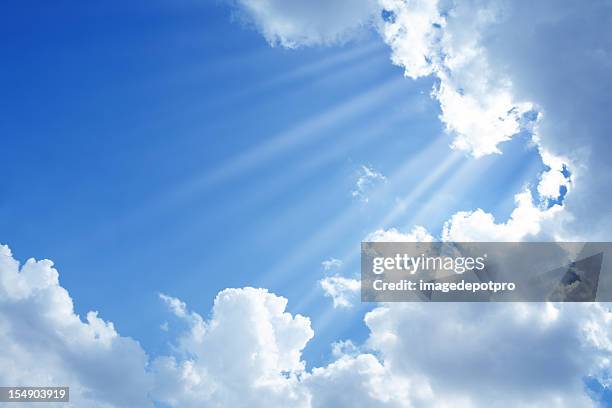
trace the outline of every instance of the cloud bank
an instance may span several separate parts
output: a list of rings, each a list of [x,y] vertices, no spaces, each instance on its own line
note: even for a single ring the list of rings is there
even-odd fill
[[[50,261],[28,260],[21,268],[5,245],[0,250],[0,345],[3,349],[0,380],[4,384],[67,385],[71,387],[71,405],[81,407],[153,406],[156,401],[175,407],[227,406],[238,407],[280,406],[295,407],[324,407],[347,406],[366,407],[463,406],[467,407],[526,406],[585,407],[595,406],[584,386],[585,377],[599,378],[602,384],[611,381],[609,356],[612,352],[612,314],[605,306],[598,304],[563,305],[543,304],[488,304],[486,308],[471,304],[394,304],[377,307],[364,317],[370,334],[362,347],[356,347],[350,342],[336,343],[334,360],[325,366],[306,371],[301,352],[314,335],[309,318],[286,312],[287,300],[263,289],[227,289],[217,294],[209,320],[190,310],[182,300],[165,295],[159,295],[170,312],[185,322],[187,329],[175,337],[172,355],[149,358],[137,342],[116,332],[112,324],[89,312],[85,321],[74,313],[72,301],[67,291],[59,285],[58,274]]]

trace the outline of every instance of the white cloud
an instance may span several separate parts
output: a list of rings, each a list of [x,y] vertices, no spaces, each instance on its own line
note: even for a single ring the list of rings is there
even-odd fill
[[[171,297],[164,294],[159,294],[160,299],[166,303],[167,305],[176,316],[180,318],[186,318],[189,314],[187,310],[187,307],[185,303],[176,298]]]
[[[600,378],[602,383],[609,383],[609,357],[612,352],[612,315],[603,304],[557,305],[549,304],[492,304],[485,306],[470,304],[391,304],[374,309],[364,319],[371,333],[364,345],[358,346],[349,341],[334,344],[334,361],[328,365],[307,371],[301,353],[314,334],[308,318],[286,312],[287,300],[262,289],[225,289],[216,297],[210,318],[206,320],[180,300],[166,295],[159,295],[170,310],[187,324],[187,331],[177,338],[173,355],[157,357],[150,362],[136,341],[119,335],[111,324],[90,313],[85,323],[75,316],[69,294],[58,284],[58,275],[51,262],[30,260],[20,269],[7,247],[1,246],[0,254],[0,346],[5,351],[0,358],[0,381],[6,384],[70,385],[72,404],[81,407],[151,406],[151,398],[173,407],[234,406],[334,407],[339,406],[372,407],[464,407],[530,406],[593,407],[582,382],[585,376]]]
[[[541,199],[556,201],[562,187],[572,192],[563,199],[564,211],[557,212],[557,224],[549,223],[556,231],[548,233],[576,239],[606,240],[610,238],[612,215],[605,209],[609,205],[612,170],[609,158],[612,152],[606,127],[612,84],[609,68],[612,64],[612,39],[604,33],[609,22],[605,16],[611,12],[611,6],[603,1],[579,5],[565,1],[541,1],[535,6],[531,1],[479,0],[456,2],[385,0],[380,3],[396,16],[384,23],[381,30],[392,51],[392,60],[406,69],[406,75],[414,78],[433,73],[440,81],[433,94],[440,102],[441,112],[440,118],[448,131],[454,135],[453,148],[466,151],[476,157],[501,151],[499,144],[521,131],[531,132],[543,161],[551,169],[542,174],[537,190]],[[563,175],[563,164],[573,173],[571,179]],[[517,235],[531,235],[531,229]]]
[[[312,398],[312,407],[410,407],[415,399],[422,394],[428,395],[428,390],[412,392],[412,385],[409,379],[392,375],[380,361],[372,354],[359,354],[354,356],[343,356],[324,368],[315,368],[310,375],[305,376],[304,382],[311,392]]]
[[[342,308],[351,307],[356,299],[358,298],[358,294],[360,290],[360,281],[355,279],[347,278],[336,275],[326,277],[320,280],[319,283],[321,287],[324,291],[325,295],[332,298],[334,308]]]
[[[269,404],[312,407],[352,406],[359,407],[494,407],[517,406],[594,407],[595,403],[589,397],[582,381],[587,375],[606,379],[606,359],[612,351],[612,316],[605,306],[597,304],[568,305],[538,304],[490,304],[485,308],[475,304],[391,304],[379,307],[367,314],[365,320],[371,334],[362,348],[345,341],[334,345],[335,360],[328,365],[306,371],[301,360],[301,351],[312,335],[309,322],[284,313],[286,300],[260,289],[228,289],[219,294],[205,330],[195,336],[190,331],[184,336],[198,340],[182,342],[191,346],[179,349],[188,359],[162,358],[153,363],[160,382],[174,386],[165,391],[171,406],[229,405],[233,406]],[[276,329],[277,319],[282,322],[282,329]]]
[[[407,233],[403,233],[394,228],[386,229],[388,230],[380,229],[368,234],[364,240],[370,242],[432,242],[435,240],[433,236],[426,231],[425,227],[417,226]]]
[[[335,258],[331,258],[322,262],[323,269],[326,271],[336,270],[342,267],[343,263],[341,260]]]
[[[559,195],[562,187],[569,191],[571,187],[571,177],[563,173],[567,170],[567,163],[570,163],[570,160],[566,158],[559,158],[546,151],[541,148],[540,153],[543,163],[550,169],[542,173],[540,181],[537,187],[539,195],[544,199],[556,199]]]
[[[503,223],[495,223],[494,217],[481,209],[456,213],[444,225],[442,236],[443,241],[474,242],[516,242],[535,238],[542,230],[547,221],[551,221],[557,213],[563,210],[561,206],[555,205],[545,210],[534,205],[530,190],[525,190],[515,196],[516,207],[512,212],[509,219]]]
[[[337,0],[333,1],[321,0],[297,1],[275,0],[230,0],[240,17],[253,24],[262,34],[271,45],[279,45],[290,48],[301,46],[326,45],[344,42],[356,35],[359,31],[372,25],[379,12],[376,0]]]
[[[355,190],[352,191],[352,196],[358,198],[367,203],[369,200],[369,195],[371,191],[377,183],[386,181],[386,177],[381,173],[366,165],[362,165],[359,172],[359,175],[356,182]]]
[[[443,396],[449,401],[455,401],[451,406],[482,407],[517,407],[540,406],[571,407],[592,407],[596,405],[587,395],[583,381],[587,375],[603,375],[600,365],[605,364],[610,352],[612,314],[604,304],[566,304],[561,306],[545,303],[488,304],[485,308],[478,304],[437,304],[396,303],[375,309],[366,316],[366,323],[371,332],[367,345],[381,354],[381,361],[395,375],[406,377],[417,375],[426,377],[435,396]]]
[[[439,101],[442,112],[440,118],[444,123],[448,132],[456,136],[451,146],[455,149],[470,152],[475,158],[494,153],[501,153],[498,147],[499,144],[510,139],[521,130],[520,124],[521,116],[530,110],[529,104],[518,105],[513,103],[508,91],[488,91],[485,96],[477,97],[450,85],[448,81],[443,80],[434,94]]]
[[[509,139],[521,130],[521,118],[533,108],[529,102],[515,102],[512,95],[510,79],[494,71],[488,61],[486,48],[480,45],[480,32],[483,27],[495,22],[500,12],[494,2],[468,15],[462,15],[462,8],[445,6],[434,0],[407,1],[403,0],[381,0],[382,7],[393,15],[382,25],[381,34],[392,50],[392,62],[405,68],[405,74],[412,78],[435,74],[441,82],[432,94],[440,101],[441,113],[440,118],[449,133],[454,134],[453,148],[466,151],[477,157],[493,153],[499,153],[498,144]]]
[[[328,366],[306,371],[300,353],[313,335],[309,320],[298,315],[293,317],[285,311],[287,300],[261,289],[225,289],[216,298],[211,319],[199,325],[196,319],[188,318],[195,312],[187,312],[187,321],[192,328],[179,340],[178,356],[157,358],[152,364],[157,380],[154,396],[173,407],[227,406],[238,407],[282,406],[289,407],[330,407],[341,406],[370,407],[408,407],[410,402],[430,396],[429,390],[419,387],[412,392],[413,383],[408,379],[393,374],[372,354],[362,353],[350,342],[336,343],[336,360]],[[170,308],[181,301],[169,302],[165,300]]]
[[[88,312],[85,321],[75,314],[72,301],[67,291],[60,286],[58,273],[50,260],[36,261],[30,258],[22,267],[13,257],[8,247],[0,245],[0,350],[0,384],[9,385],[70,386],[71,403],[79,407],[137,406],[142,407],[151,406],[146,395],[152,384],[150,376],[146,373],[147,356],[136,341],[119,335],[112,324],[101,319],[96,312]]]
[[[332,298],[334,308],[346,308],[351,307],[357,298],[357,295],[360,289],[360,281],[354,279],[343,277],[337,273],[330,276],[326,276],[319,281],[319,285],[323,289],[325,296]],[[327,273],[334,271],[336,271],[342,267],[343,263],[340,259],[332,258],[322,262],[323,269]]]
[[[216,296],[210,321],[204,321],[196,312],[188,312],[182,307],[177,309],[175,305],[185,305],[180,300],[164,295],[163,299],[175,313],[189,324],[189,330],[178,339],[177,356],[156,358],[152,365],[156,379],[155,398],[176,407],[199,407],[203,405],[242,407],[267,406],[309,406],[309,396],[300,384],[298,376],[304,371],[304,363],[301,359],[301,351],[313,335],[309,319],[299,315],[293,316],[285,311],[287,300],[261,289],[245,288],[241,289],[226,289]]]
[[[392,62],[404,67],[406,75],[412,78],[416,78],[434,73],[434,68],[430,60],[436,57],[436,45],[439,41],[440,26],[445,23],[438,11],[437,1],[420,0],[412,1],[409,4],[401,0],[380,0],[380,5],[391,17],[379,28],[384,41],[392,48]]]

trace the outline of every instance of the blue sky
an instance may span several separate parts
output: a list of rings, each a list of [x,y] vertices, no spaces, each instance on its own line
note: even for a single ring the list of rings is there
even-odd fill
[[[427,164],[452,154],[438,117],[439,108],[429,95],[433,79],[404,80],[402,70],[389,63],[389,51],[371,32],[341,47],[292,50],[270,47],[257,32],[232,19],[229,7],[204,2],[200,4],[122,4],[110,2],[93,6],[66,2],[58,7],[21,3],[5,15],[3,24],[5,56],[2,107],[7,114],[0,131],[7,136],[1,169],[7,176],[1,187],[0,231],[6,231],[16,257],[52,258],[61,272],[61,281],[73,297],[78,311],[98,310],[125,334],[139,339],[150,350],[165,350],[166,334],[159,331],[161,309],[157,291],[179,296],[196,309],[208,309],[216,293],[225,287],[262,286],[290,298],[290,311],[310,315],[316,329],[318,316],[334,313],[332,319],[346,322],[319,332],[307,350],[316,364],[329,353],[330,339],[362,336],[361,313],[329,311],[331,304],[316,284],[323,275],[321,262],[358,249],[360,241],[373,229],[397,225],[407,230],[413,223],[439,230],[448,213],[480,207],[506,218],[513,207],[512,196],[539,171],[538,155],[519,138],[504,146],[504,155],[483,158],[474,166],[489,169],[485,183],[468,182],[444,193],[443,203],[433,195],[468,160],[458,153],[456,165],[447,169],[389,225],[381,225],[386,213],[436,168]],[[361,165],[367,165],[389,177],[431,147],[426,165],[390,181],[390,190],[366,203],[352,196]],[[359,264],[355,260],[343,267],[355,275]]]
[[[52,259],[80,317],[94,309],[122,335],[136,339],[151,358],[170,353],[185,323],[170,314],[158,294],[175,295],[207,319],[216,295],[225,288],[261,287],[289,299],[287,312],[309,316],[315,335],[302,352],[308,368],[332,362],[331,343],[345,339],[364,343],[371,330],[363,322],[365,313],[377,305],[335,308],[318,283],[327,274],[321,262],[334,258],[344,262],[337,273],[352,279],[358,275],[360,242],[374,230],[395,228],[406,233],[419,224],[437,238],[451,215],[480,208],[503,224],[516,208],[515,195],[527,187],[537,198],[542,172],[547,169],[528,129],[497,145],[504,154],[486,154],[481,157],[450,147],[456,135],[447,129],[451,119],[431,90],[445,80],[438,73],[410,78],[410,67],[390,63],[394,52],[375,29],[364,30],[339,45],[290,48],[269,45],[255,23],[244,22],[225,2],[155,1],[85,3],[12,1],[0,18],[3,57],[0,95],[2,148],[0,196],[0,241],[9,245],[16,259]],[[364,166],[384,176],[355,195]],[[165,321],[170,325],[167,332],[159,329]]]

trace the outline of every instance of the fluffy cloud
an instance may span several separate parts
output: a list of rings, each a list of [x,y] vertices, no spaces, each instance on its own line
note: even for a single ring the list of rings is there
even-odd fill
[[[530,406],[591,407],[596,405],[585,392],[584,377],[604,375],[612,345],[612,315],[606,305],[590,304],[556,306],[552,304],[488,304],[485,308],[478,304],[432,304],[404,303],[379,307],[366,316],[366,323],[371,332],[367,345],[379,353],[382,363],[394,376],[426,378],[434,396],[441,399],[426,406],[446,403],[450,406],[481,407],[525,407]]]
[[[297,376],[305,372],[300,352],[313,335],[309,319],[299,315],[293,316],[285,312],[287,300],[260,289],[227,289],[217,295],[210,320],[205,321],[199,314],[189,311],[185,303],[174,297],[159,295],[174,315],[186,322],[190,330],[176,339],[176,355],[159,357],[151,361],[136,341],[119,335],[111,323],[100,319],[96,312],[88,312],[85,322],[75,313],[70,295],[59,283],[59,276],[51,261],[29,259],[21,268],[7,246],[0,246],[0,346],[4,352],[0,354],[0,383],[11,385],[69,386],[72,405],[80,407],[141,407],[154,406],[151,397],[175,407],[228,406],[288,406],[293,407],[310,406],[310,395]]]
[[[160,357],[152,363],[157,383],[154,394],[155,398],[173,406],[188,407],[199,407],[203,404],[214,406],[250,407],[257,406],[309,406],[309,396],[299,383],[299,376],[304,370],[304,363],[301,359],[301,351],[313,335],[309,319],[299,315],[293,316],[285,311],[287,300],[260,289],[246,288],[242,289],[227,289],[219,293],[215,300],[211,319],[205,322],[197,313],[187,311],[185,304],[179,300],[165,295],[160,296],[175,314],[189,324],[189,330],[177,340],[178,356]]]
[[[441,113],[440,118],[444,123],[448,132],[455,135],[454,148],[467,151],[477,157],[493,153],[499,153],[498,144],[509,139],[520,131],[524,115],[533,109],[529,102],[515,102],[511,90],[511,82],[509,78],[498,73],[490,66],[487,56],[487,50],[480,43],[480,35],[482,28],[496,21],[500,12],[498,4],[494,2],[475,10],[444,6],[433,0],[424,1],[382,0],[381,5],[391,15],[381,27],[382,36],[392,49],[392,62],[404,67],[406,75],[412,78],[433,74],[439,78],[439,84],[432,94],[440,101]],[[461,12],[473,12],[465,17]],[[460,19],[461,25],[455,23]]]
[[[612,5],[606,2],[592,2],[578,6],[573,2],[542,1],[535,7],[530,1],[478,0],[456,2],[381,0],[381,4],[390,14],[381,28],[382,36],[392,49],[392,62],[404,67],[407,76],[414,78],[432,74],[440,80],[432,95],[440,101],[441,113],[440,118],[449,132],[454,135],[453,148],[463,150],[477,157],[502,151],[500,144],[521,132],[530,132],[544,162],[550,169],[542,174],[537,190],[540,199],[555,202],[562,193],[572,190],[563,201],[564,215],[557,211],[557,224],[549,223],[555,230],[548,233],[552,236],[565,236],[571,239],[609,239],[612,216],[607,210],[612,173],[609,157],[612,152],[605,125],[611,101],[612,77],[608,74],[612,63],[612,37],[607,34]],[[498,237],[509,231],[514,238],[529,235],[536,229],[531,221],[523,225],[528,229],[517,231],[518,222],[512,219],[496,228],[492,237]],[[477,217],[490,226],[490,216],[478,210],[471,215],[474,221]],[[533,205],[543,212],[538,217],[544,219],[548,218],[547,208],[536,201]],[[517,212],[526,209],[524,197],[519,194]],[[463,213],[453,218],[465,226]],[[566,173],[568,168],[572,173],[571,180]]]
[[[319,280],[319,284],[324,292],[325,296],[332,298],[334,308],[347,308],[352,306],[360,289],[360,284],[359,280],[343,277],[336,271],[342,267],[343,263],[340,259],[331,258],[322,262],[323,269],[327,273],[335,272],[330,276],[325,276],[323,279]]]
[[[609,240],[612,221],[609,206],[612,171],[610,157],[612,146],[609,141],[608,115],[612,101],[612,78],[609,74],[612,63],[612,39],[607,28],[611,22],[612,6],[609,2],[595,2],[581,3],[549,1],[539,2],[536,7],[529,1],[507,3],[499,22],[486,28],[482,35],[481,45],[488,50],[488,58],[492,67],[512,78],[512,91],[516,99],[532,101],[543,114],[537,129],[538,142],[550,154],[569,159],[572,173],[572,191],[564,202],[566,210],[574,216],[565,221],[563,227],[576,239]]]
[[[602,305],[594,304],[557,306],[550,304],[491,304],[486,308],[472,304],[392,304],[379,307],[366,315],[365,321],[371,333],[362,350],[348,341],[334,346],[336,360],[326,366],[306,371],[300,353],[313,334],[308,319],[284,312],[287,300],[260,289],[225,289],[216,299],[211,319],[205,322],[193,312],[179,313],[191,326],[177,347],[183,358],[166,357],[155,361],[154,365],[161,387],[166,386],[164,401],[173,406],[258,406],[271,403],[286,406],[325,407],[336,406],[377,407],[448,406],[480,407],[523,406],[595,407],[582,382],[588,376],[606,376],[607,360],[612,349],[612,314]],[[180,300],[163,298],[174,312]]]
[[[273,0],[230,0],[239,16],[251,23],[257,28],[271,45],[277,44],[290,48],[315,45],[340,43],[346,41],[365,27],[370,26],[378,15],[378,9],[376,0],[337,0],[333,1],[321,0],[297,1]]]
[[[429,389],[425,388],[418,389],[414,393],[410,379],[394,375],[372,354],[358,354],[354,356],[344,355],[329,365],[323,368],[315,368],[312,373],[305,378],[304,383],[312,392],[312,407],[411,407],[413,401],[426,399],[429,395]]]
[[[543,229],[563,208],[557,204],[547,209],[542,209],[534,205],[533,199],[530,191],[526,190],[516,195],[515,200],[516,206],[507,222],[496,223],[492,215],[480,209],[473,211],[459,212],[453,215],[444,225],[442,236],[443,241],[474,242],[517,242],[529,239],[532,240],[536,237],[542,238],[541,234]],[[555,229],[551,227],[546,229],[546,234],[551,232]],[[548,236],[553,239],[558,237]]]
[[[96,312],[88,312],[85,321],[75,314],[72,301],[67,291],[59,283],[58,274],[50,260],[36,261],[30,258],[22,267],[13,257],[8,247],[0,245],[0,347],[3,351],[0,355],[0,384],[9,385],[70,386],[71,402],[77,407],[152,406],[146,396],[152,384],[152,380],[146,371],[147,356],[136,341],[119,335],[111,323],[100,319]]]
[[[288,300],[261,289],[225,289],[216,297],[211,319],[205,322],[197,313],[188,312],[180,300],[166,296],[161,296],[173,312],[188,323],[189,329],[178,341],[177,356],[157,358],[152,364],[157,383],[153,396],[171,406],[184,407],[216,406],[256,407],[263,406],[314,407],[354,406],[359,407],[409,407],[411,402],[430,396],[430,391],[409,379],[392,373],[372,354],[359,352],[349,341],[335,347],[337,360],[326,366],[306,371],[300,353],[313,335],[309,320],[299,315],[293,316],[284,311]],[[420,386],[412,392],[416,384]]]
[[[386,17],[380,28],[381,35],[387,44],[391,47],[393,63],[404,67],[406,76],[416,78],[432,74],[435,69],[431,62],[436,56],[436,47],[440,39],[440,27],[445,22],[438,11],[437,1],[419,0],[408,3],[400,0],[381,0],[380,5]]]
[[[321,287],[324,291],[325,295],[332,298],[334,307],[336,308],[351,307],[360,290],[360,281],[355,279],[347,278],[336,275],[326,277],[319,281]]]
[[[454,214],[444,226],[443,240],[501,241],[549,238],[582,239],[610,239],[611,212],[605,210],[612,175],[609,158],[611,149],[604,126],[610,105],[612,77],[606,74],[612,65],[612,37],[606,34],[612,5],[603,1],[583,4],[564,2],[495,1],[427,2],[431,8],[418,1],[391,0],[381,2],[393,13],[384,26],[384,37],[391,47],[395,64],[404,66],[408,77],[436,74],[440,82],[432,94],[440,101],[442,123],[455,138],[452,147],[471,153],[475,157],[502,151],[501,143],[522,131],[531,133],[544,163],[548,167],[536,188],[539,198],[527,190],[515,195],[516,207],[507,221],[496,223],[492,216],[481,209]],[[532,304],[498,305],[394,304],[376,309],[365,318],[371,333],[368,344],[381,353],[382,364],[404,377],[416,373],[426,376],[434,393],[454,398],[453,406],[594,406],[584,391],[584,376],[599,376],[602,383],[609,381],[610,326],[611,314],[607,305],[568,305]],[[572,190],[561,206],[551,205],[564,191]]]
[[[335,406],[375,407],[453,406],[466,407],[526,406],[585,407],[594,406],[582,383],[586,377],[598,378],[603,385],[610,382],[610,356],[612,352],[612,314],[604,305],[592,304],[555,306],[551,304],[491,304],[484,308],[476,304],[392,304],[378,307],[366,315],[365,322],[370,331],[367,341],[359,348],[349,341],[334,344],[334,361],[325,366],[306,371],[301,352],[314,334],[308,318],[286,312],[287,300],[262,289],[226,289],[216,296],[210,319],[206,320],[180,300],[166,295],[159,295],[171,312],[186,323],[187,330],[176,338],[173,354],[149,360],[136,341],[119,335],[110,323],[89,312],[85,322],[75,315],[69,294],[58,284],[58,274],[50,261],[28,261],[21,269],[6,246],[0,248],[0,345],[3,349],[0,367],[0,380],[6,384],[70,385],[73,405],[81,407],[152,406],[153,400],[175,407],[244,406],[330,407]]]

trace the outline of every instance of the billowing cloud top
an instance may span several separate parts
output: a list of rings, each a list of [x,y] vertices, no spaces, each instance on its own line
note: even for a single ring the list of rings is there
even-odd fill
[[[326,366],[306,371],[301,352],[314,334],[308,318],[286,312],[287,299],[259,288],[225,289],[216,296],[210,319],[206,320],[180,300],[167,295],[160,295],[170,312],[186,323],[187,330],[175,338],[174,354],[150,358],[137,342],[116,332],[112,324],[101,319],[93,312],[88,313],[85,321],[75,314],[70,296],[60,285],[52,262],[28,260],[21,268],[6,246],[0,246],[0,346],[3,350],[0,367],[0,381],[4,384],[67,385],[71,387],[71,405],[81,407],[152,407],[155,400],[176,407],[226,406],[239,407],[333,407],[337,406],[376,407],[447,406],[486,407],[521,406],[589,407],[595,405],[584,390],[583,379],[590,376],[609,382],[609,357],[612,352],[612,314],[602,305],[588,304],[556,306],[551,304],[490,304],[485,308],[472,304],[395,304],[378,307],[366,315],[365,322],[371,332],[364,346],[335,347],[335,360]]]

